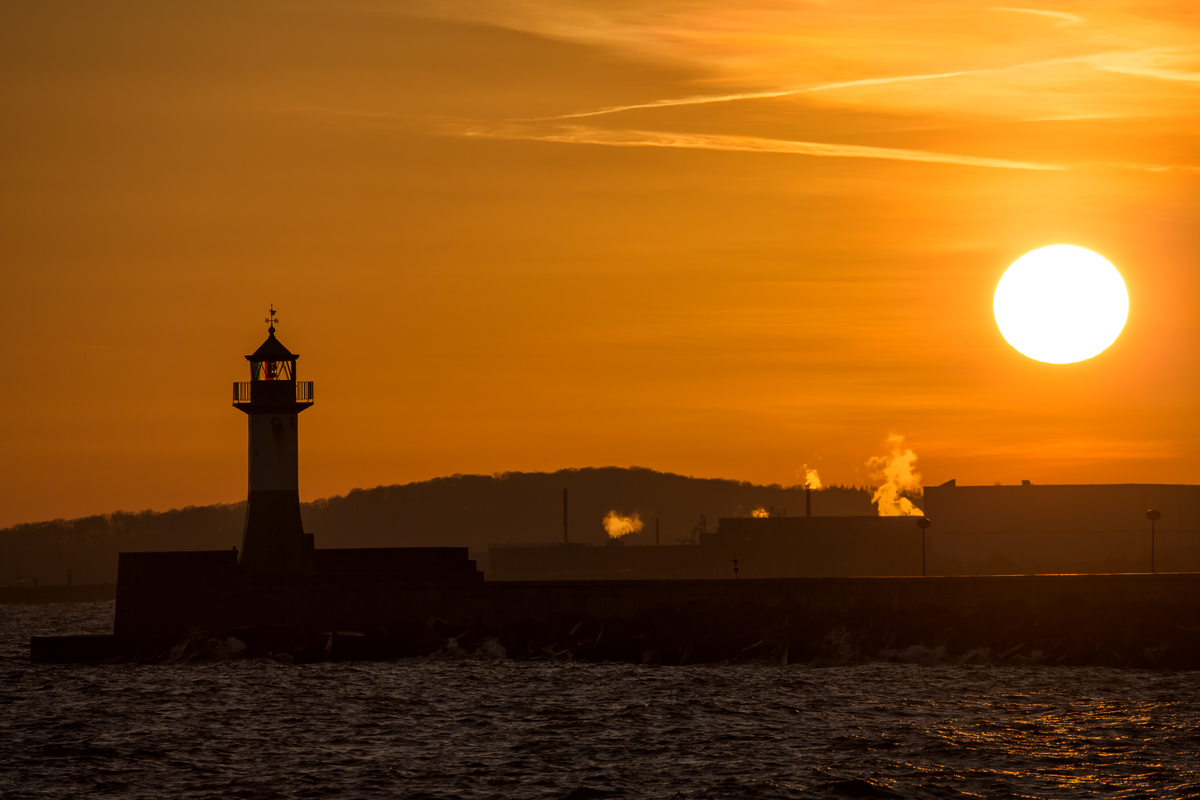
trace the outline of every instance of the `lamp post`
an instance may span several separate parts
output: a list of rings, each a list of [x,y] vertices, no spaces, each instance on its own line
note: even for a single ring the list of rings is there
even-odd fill
[[[926,530],[930,527],[931,523],[930,519],[926,517],[922,517],[917,520],[916,524],[920,528],[922,537],[922,576],[926,577]]]
[[[1146,510],[1145,516],[1151,523],[1152,527],[1151,542],[1151,572],[1156,573],[1155,554],[1155,524],[1161,517],[1160,511],[1154,509]]]

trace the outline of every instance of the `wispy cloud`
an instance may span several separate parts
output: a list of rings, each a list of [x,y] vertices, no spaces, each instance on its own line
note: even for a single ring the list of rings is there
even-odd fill
[[[1084,18],[1078,15],[1065,12],[1048,10],[1013,7],[992,7],[987,10],[996,11],[1020,13],[1047,17],[1057,20],[1057,24],[1061,26],[1079,24],[1085,21]]]
[[[1116,168],[1134,170],[1158,173],[1167,173],[1180,171],[1187,172],[1200,172],[1200,167],[1184,165],[1167,165],[1139,163],[1115,162],[1107,165]]]
[[[812,86],[765,91],[693,96],[652,101],[644,103],[613,106],[526,121],[542,121],[574,119],[599,116],[635,110],[776,98],[843,89],[938,80],[1003,73],[1025,69],[1072,63],[1092,63],[1096,59],[1101,59],[1110,54],[1092,54],[1024,63],[992,68],[860,79],[822,84]]]
[[[625,147],[654,147],[782,154],[826,157],[880,159],[1002,169],[1033,170],[1062,170],[1062,166],[936,152],[854,145],[793,141],[744,136],[661,132],[632,130],[615,131],[579,126],[572,126],[552,131],[541,131],[524,126],[479,127],[459,131],[464,136],[503,139],[516,139],[573,144],[586,144]]]
[[[751,92],[717,95],[703,95],[659,100],[646,103],[612,106],[586,111],[520,121],[544,121],[573,119],[599,116],[635,110],[680,106],[730,102],[744,100],[775,98],[795,95],[810,89],[786,89],[773,91]]]
[[[1156,48],[1133,52],[1099,54],[1088,58],[1088,62],[1097,69],[1112,72],[1162,80],[1200,83],[1200,72],[1183,70],[1175,68],[1182,63],[1194,63],[1200,59],[1200,48]]]
[[[1187,101],[1169,91],[1147,92],[1128,76],[1174,83],[1177,90],[1200,82],[1200,63],[1144,53],[1148,49],[1195,48],[1200,32],[1189,12],[1172,11],[1168,2],[1151,15],[1127,0],[1067,4],[1056,2],[993,6],[918,0],[900,4],[869,1],[786,3],[765,0],[734,4],[705,0],[647,0],[637,3],[598,3],[593,0],[565,0],[551,5],[515,0],[483,0],[468,4],[441,1],[436,6],[552,38],[579,41],[637,61],[680,69],[708,87],[629,96],[631,102],[601,103],[567,99],[558,116],[550,109],[524,113],[519,121],[574,120],[639,110],[747,101],[771,102],[828,93],[822,103],[849,110],[949,118],[1012,119],[1173,116],[1188,113]],[[792,112],[785,101],[778,111]]]

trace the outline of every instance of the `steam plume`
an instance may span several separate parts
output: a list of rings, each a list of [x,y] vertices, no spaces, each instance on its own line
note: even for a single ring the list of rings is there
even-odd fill
[[[611,509],[603,519],[603,525],[610,538],[619,538],[642,530],[645,525],[637,512],[629,516],[622,515]]]
[[[877,504],[879,516],[924,516],[924,512],[918,508],[907,498],[902,496],[903,492],[921,493],[921,476],[914,468],[917,457],[912,449],[903,447],[904,437],[899,434],[893,434],[886,439],[891,452],[887,455],[870,457],[866,463],[871,472],[872,479],[885,481],[873,493],[872,502]]]
[[[754,518],[767,518],[771,515],[768,511],[760,506],[751,511],[751,516]]]
[[[815,468],[809,469],[806,464],[802,466],[805,476],[805,480],[804,485],[806,489],[817,490],[821,489],[823,485]]]

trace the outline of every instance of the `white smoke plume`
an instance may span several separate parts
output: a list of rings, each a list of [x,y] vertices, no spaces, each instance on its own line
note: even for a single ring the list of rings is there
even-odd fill
[[[808,467],[805,463],[802,468],[805,478],[804,487],[813,490],[819,490],[823,488],[823,485],[816,469]]]
[[[619,538],[642,530],[645,525],[637,512],[629,516],[622,515],[611,509],[603,519],[603,525],[610,538]]]
[[[903,492],[921,493],[921,476],[914,468],[917,457],[911,448],[905,448],[903,435],[893,434],[886,439],[890,450],[888,455],[870,457],[866,463],[871,472],[871,479],[884,481],[875,491],[871,501],[877,505],[879,516],[924,516],[924,512],[913,504],[907,497],[902,496]]]

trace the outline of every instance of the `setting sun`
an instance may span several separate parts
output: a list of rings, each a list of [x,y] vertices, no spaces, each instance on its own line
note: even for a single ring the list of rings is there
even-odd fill
[[[245,501],[245,432],[222,401],[274,302],[301,375],[337,403],[304,413],[302,503],[359,489],[465,475],[631,464],[707,479],[861,485],[865,460],[893,432],[920,452],[927,480],[1200,483],[1200,16],[1179,11],[1197,4],[1057,1],[1042,3],[486,0],[467,3],[0,3],[0,353],[11,383],[0,393],[0,525]],[[1111,350],[1075,367],[1042,366],[999,339],[986,304],[1009,264],[1042,245],[1076,244],[1106,256],[1121,271],[1134,307],[1124,334],[1118,308],[1106,336],[1064,317],[1068,303],[1016,288],[1014,308],[1045,298],[1048,314],[1006,309],[996,297],[1003,335],[1032,359],[1069,361]],[[612,497],[599,515],[639,511],[649,531],[655,517]]]
[[[1054,245],[1035,250],[1023,256],[1010,266],[998,284],[994,299],[995,318],[1003,336],[1019,352],[1038,361],[1059,364],[1077,362],[1091,358],[1108,348],[1120,334],[1127,320],[1129,301],[1123,279],[1114,266],[1100,255],[1086,249],[1069,245]]]

